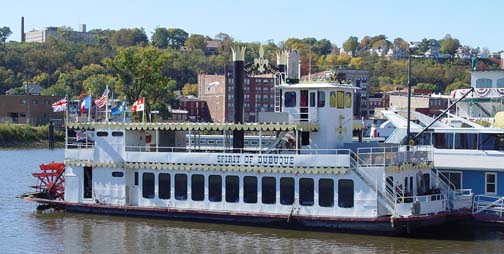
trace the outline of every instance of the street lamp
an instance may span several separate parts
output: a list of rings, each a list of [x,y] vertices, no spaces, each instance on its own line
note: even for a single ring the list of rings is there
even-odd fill
[[[411,115],[411,57],[412,51],[418,47],[416,43],[411,42],[408,48],[408,62],[407,83],[408,87],[407,108],[408,106],[407,113],[407,140],[408,144],[410,143],[411,139],[411,131],[410,127]]]
[[[214,120],[216,119],[217,111],[218,98],[216,94],[216,86],[220,85],[220,83],[219,81],[215,81],[208,84],[207,89],[209,91],[210,91],[212,87],[214,91],[214,97],[215,101],[214,106],[215,104],[214,108],[215,108],[214,113],[215,115],[211,118],[213,118],[213,122],[217,122]]]

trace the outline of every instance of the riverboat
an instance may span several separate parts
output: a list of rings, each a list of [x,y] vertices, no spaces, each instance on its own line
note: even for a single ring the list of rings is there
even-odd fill
[[[187,123],[66,122],[65,162],[41,165],[42,172],[34,174],[39,180],[37,191],[21,196],[26,200],[39,203],[45,208],[49,207],[76,212],[240,224],[288,228],[378,233],[409,233],[443,224],[467,210],[472,196],[455,192],[433,169],[433,154],[430,146],[413,146],[391,145],[373,149],[368,144],[352,142],[352,133],[360,121],[353,119],[354,93],[360,89],[339,80],[313,83],[299,83],[299,55],[294,51],[278,53],[278,66],[265,66],[274,70],[278,78],[275,112],[260,114],[258,123],[245,123],[242,118],[244,71],[250,66],[244,66],[244,49],[233,49],[233,67],[235,119],[233,123]],[[93,139],[72,136],[72,132],[85,134],[94,133]],[[208,147],[208,140],[213,140],[220,145]],[[257,137],[257,143],[247,137]]]

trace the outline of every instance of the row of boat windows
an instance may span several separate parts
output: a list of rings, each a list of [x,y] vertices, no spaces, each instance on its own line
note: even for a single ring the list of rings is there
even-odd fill
[[[457,149],[480,150],[504,150],[504,134],[468,133],[425,133],[420,136],[419,141],[420,145],[432,145],[436,148],[441,149]]]
[[[336,91],[329,91],[329,106],[332,108],[352,108],[352,92]],[[326,92],[324,91],[310,92],[309,97],[309,104],[308,101],[308,96],[301,91],[301,96],[300,107],[326,107]],[[297,92],[285,92],[284,99],[284,105],[286,108],[291,107],[297,107]]]
[[[109,136],[109,132],[105,131],[97,131],[96,134],[96,136],[102,137],[106,137]],[[120,137],[124,136],[124,133],[120,131],[112,131],[111,134],[111,136],[116,137]]]
[[[190,175],[190,197],[192,201],[204,201],[206,192],[208,202],[222,202],[224,193],[224,201],[230,203],[240,203],[240,187],[243,191],[243,203],[258,203],[258,196],[262,204],[275,204],[278,202],[282,205],[292,205],[295,201],[295,179],[291,177],[279,177],[279,200],[277,200],[277,183],[278,179],[274,177],[267,177],[245,176],[241,180],[239,176],[230,175],[224,177],[220,175],[209,175],[207,179],[201,174]],[[334,207],[335,203],[335,183],[333,179],[327,178],[322,178],[318,180],[318,206],[323,207]],[[350,179],[340,179],[337,183],[338,207],[345,208],[350,208],[354,206],[354,182]],[[311,206],[315,205],[315,180],[311,178],[300,178],[298,182],[298,196],[299,204],[303,206]],[[157,195],[159,199],[171,199],[172,187],[172,179],[170,173],[159,173],[157,176]],[[189,196],[188,189],[188,174],[174,174],[174,196],[175,200],[188,200]],[[143,173],[142,178],[142,197],[148,199],[154,199],[156,196],[155,190],[156,186],[156,174],[152,173]],[[258,186],[259,182],[261,185],[261,195],[259,195]],[[205,181],[208,181],[207,190],[205,193]],[[137,176],[134,184],[138,184]]]
[[[223,145],[223,142],[222,137],[219,139],[206,139],[204,138],[198,139],[197,138],[196,143],[194,139],[191,140],[191,144],[196,144],[194,143],[201,144],[207,144],[212,145],[216,144],[219,145]],[[244,143],[246,145],[259,145],[259,143],[258,139],[256,140],[245,140]],[[261,145],[270,145],[274,144],[274,140],[266,141],[263,140],[261,143],[263,144]],[[189,139],[186,139],[186,143],[189,143]]]
[[[493,88],[493,81],[490,79],[485,78],[481,78],[476,80],[476,88]],[[504,88],[504,78],[503,78],[496,80],[496,88]]]

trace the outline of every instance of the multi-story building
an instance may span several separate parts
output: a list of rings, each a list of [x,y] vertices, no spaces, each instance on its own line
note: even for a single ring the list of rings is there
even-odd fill
[[[435,116],[439,115],[442,111],[448,108],[450,96],[432,94],[416,93],[413,90],[411,100],[411,110],[415,111],[431,116]],[[389,107],[397,110],[406,111],[407,109],[407,102],[408,98],[407,93],[398,93],[394,94],[388,94],[389,98]],[[425,88],[420,90],[426,90]]]
[[[194,96],[185,96],[180,98],[180,110],[187,111],[187,120],[194,122],[210,122],[211,118],[208,105],[206,101],[202,99],[198,98]]]
[[[44,43],[51,37],[58,39],[63,36],[58,32],[58,27],[48,27],[41,30],[33,30],[25,33],[24,38],[26,42],[37,42]],[[94,34],[86,31],[86,25],[81,23],[79,31],[68,31],[66,36],[71,40],[74,41],[90,43],[95,43],[96,41]]]
[[[234,84],[231,70],[225,69],[226,75],[214,75],[200,74],[198,77],[198,90],[199,98],[207,101],[211,117],[214,122],[232,122],[234,114]],[[244,119],[248,122],[253,122],[257,121],[258,112],[270,112],[274,111],[274,79],[272,75],[268,74],[266,75],[256,75],[245,78],[244,87]]]
[[[18,124],[24,124],[41,125],[49,123],[50,120],[55,119],[63,119],[63,112],[54,113],[51,106],[51,104],[63,98],[60,97],[48,96],[20,95],[0,95],[0,123],[8,122]]]

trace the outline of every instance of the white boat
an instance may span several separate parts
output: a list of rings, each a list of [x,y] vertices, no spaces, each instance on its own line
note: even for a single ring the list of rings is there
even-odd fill
[[[43,182],[37,185],[39,192],[26,194],[23,198],[50,207],[75,212],[245,224],[290,228],[304,228],[337,231],[385,232],[394,233],[413,232],[418,229],[442,225],[450,220],[459,218],[461,211],[469,209],[472,196],[455,192],[432,170],[434,157],[430,146],[386,146],[371,148],[364,143],[352,143],[354,91],[359,88],[333,81],[322,83],[285,83],[296,78],[288,73],[276,87],[279,95],[277,112],[265,114],[262,118],[272,121],[259,123],[128,123],[113,122],[67,123],[67,130],[94,131],[93,142],[75,142],[76,137],[67,136],[64,165],[55,163],[43,166],[43,172],[36,175]],[[211,140],[213,134],[222,146],[207,149],[208,143],[201,144],[202,140]],[[258,142],[244,145],[247,136],[258,136]],[[240,63],[235,64],[235,80],[239,79]],[[295,51],[282,56],[289,59],[296,56]],[[205,139],[198,138],[202,132],[206,134]],[[237,91],[241,82],[236,81]]]

